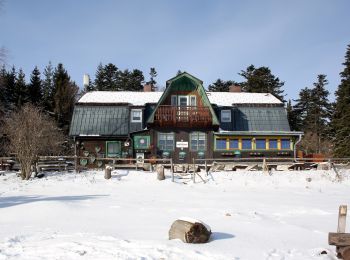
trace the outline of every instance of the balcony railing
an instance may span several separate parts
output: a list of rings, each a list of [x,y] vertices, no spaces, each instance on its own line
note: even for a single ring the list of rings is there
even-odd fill
[[[191,126],[195,126],[199,127],[208,126],[212,123],[211,113],[208,107],[184,106],[172,106],[162,105],[164,106],[159,106],[155,114],[154,123],[160,126],[176,126],[180,127]]]

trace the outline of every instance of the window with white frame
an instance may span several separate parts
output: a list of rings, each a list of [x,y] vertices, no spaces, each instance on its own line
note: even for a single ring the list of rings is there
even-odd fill
[[[205,151],[206,149],[206,134],[201,132],[192,132],[190,136],[191,136],[191,151]]]
[[[221,122],[231,122],[231,110],[221,110]]]
[[[170,151],[174,150],[174,133],[158,133],[158,149],[166,151]]]
[[[131,122],[135,123],[138,122],[142,122],[142,110],[140,109],[132,109],[131,112]]]

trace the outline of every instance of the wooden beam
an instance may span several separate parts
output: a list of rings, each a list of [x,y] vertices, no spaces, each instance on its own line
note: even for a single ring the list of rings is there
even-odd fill
[[[328,240],[329,245],[342,246],[350,246],[350,233],[329,233]]]
[[[338,226],[337,231],[339,233],[345,233],[346,223],[347,207],[346,205],[341,205],[339,208],[338,222]]]

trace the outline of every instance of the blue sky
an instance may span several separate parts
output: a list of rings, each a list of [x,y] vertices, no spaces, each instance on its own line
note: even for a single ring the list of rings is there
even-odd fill
[[[121,69],[141,69],[148,80],[149,67],[155,67],[158,73],[157,81],[161,86],[179,70],[184,70],[203,80],[206,86],[219,78],[238,81],[243,79],[237,74],[251,64],[270,67],[272,73],[285,82],[285,91],[289,98],[296,99],[300,89],[312,85],[318,74],[326,74],[330,83],[328,89],[333,93],[340,81],[339,73],[343,68],[346,47],[350,42],[350,1],[344,0],[272,1],[226,1],[186,0],[180,1],[154,0],[146,1],[88,0],[62,1],[46,0],[5,0],[0,15],[0,46],[5,46],[9,52],[7,64],[22,68],[28,76],[36,64],[42,70],[51,60],[54,65],[61,61],[76,82],[81,87],[83,74],[88,72],[93,78],[98,64],[114,63]]]

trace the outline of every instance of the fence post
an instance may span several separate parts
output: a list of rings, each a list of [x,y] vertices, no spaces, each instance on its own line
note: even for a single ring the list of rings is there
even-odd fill
[[[208,172],[207,163],[207,159],[205,159],[205,168],[206,176],[208,176]]]
[[[174,175],[173,162],[172,158],[170,158],[171,167],[172,181],[173,183],[174,181]]]
[[[196,175],[195,168],[195,160],[193,157],[193,183],[195,183],[195,173]]]
[[[346,225],[347,206],[348,205],[341,205],[339,208],[338,220],[338,224],[337,233],[345,233]]]

